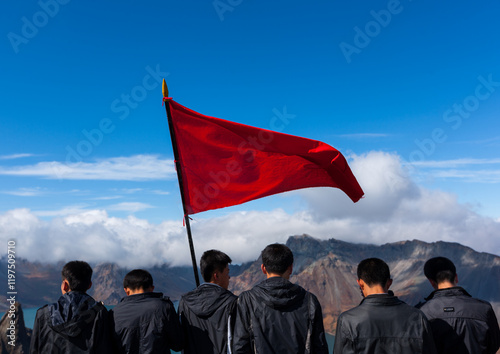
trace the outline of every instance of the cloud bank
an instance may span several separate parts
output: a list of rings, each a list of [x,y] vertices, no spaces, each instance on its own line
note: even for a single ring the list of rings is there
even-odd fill
[[[0,175],[39,177],[50,179],[91,180],[142,181],[172,179],[176,178],[176,174],[173,160],[169,159],[162,159],[155,155],[135,155],[127,157],[117,157],[105,159],[100,159],[94,162],[63,163],[55,161],[47,162],[41,162],[31,165],[12,166],[10,167],[0,166]]]
[[[193,236],[197,257],[205,250],[215,248],[228,253],[236,263],[255,260],[266,245],[275,242],[285,242],[289,236],[306,233],[321,239],[334,238],[351,242],[380,244],[411,239],[433,242],[440,240],[460,243],[469,246],[478,251],[500,254],[500,221],[479,215],[467,206],[458,203],[456,196],[442,191],[426,189],[414,182],[397,155],[380,152],[371,152],[366,154],[352,157],[351,166],[365,192],[365,197],[354,205],[340,190],[329,188],[307,189],[291,193],[304,199],[304,209],[292,214],[280,209],[231,213],[224,216],[205,219],[200,213],[192,223]],[[106,210],[80,210],[57,216],[48,221],[40,219],[35,212],[27,209],[16,209],[0,214],[0,241],[5,245],[9,239],[16,239],[18,256],[34,261],[53,262],[61,260],[82,259],[92,262],[111,261],[127,267],[149,267],[156,264],[191,265],[190,257],[185,229],[180,221],[167,221],[157,224],[131,216],[124,218],[110,217]],[[131,204],[121,203],[113,207],[132,211],[150,207],[142,203]]]

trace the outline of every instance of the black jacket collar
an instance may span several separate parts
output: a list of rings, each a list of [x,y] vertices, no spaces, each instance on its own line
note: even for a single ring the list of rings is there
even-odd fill
[[[469,297],[473,297],[463,288],[458,286],[457,287],[453,287],[444,289],[439,289],[432,292],[425,300],[428,301],[433,298],[436,297],[461,296],[460,295]]]

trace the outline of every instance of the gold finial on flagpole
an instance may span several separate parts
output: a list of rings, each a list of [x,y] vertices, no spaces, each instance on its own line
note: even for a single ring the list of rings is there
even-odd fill
[[[168,89],[165,79],[163,79],[162,88],[163,97],[168,97]]]

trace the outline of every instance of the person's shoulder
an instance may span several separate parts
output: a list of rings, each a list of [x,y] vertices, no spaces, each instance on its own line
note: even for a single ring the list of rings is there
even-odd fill
[[[43,318],[46,317],[50,316],[49,309],[50,304],[46,304],[41,307],[37,309],[36,313],[35,318],[37,321],[42,321]]]
[[[48,307],[52,305],[52,306],[55,304],[46,304],[37,309],[37,313],[40,312],[40,313],[48,310]]]
[[[480,304],[486,307],[491,307],[491,303],[486,300],[474,297],[471,296],[471,297],[467,299],[471,302],[476,302],[474,303]]]
[[[464,288],[460,287],[454,287],[434,291],[428,299],[420,308],[431,306],[433,304],[441,303],[441,302],[462,304],[470,304],[487,307],[491,307],[491,305],[488,301],[471,296]]]
[[[423,311],[421,309],[414,306],[412,306],[402,301],[402,302],[401,306],[407,311],[410,313],[416,314],[418,315],[425,316],[423,313]]]
[[[359,306],[361,305],[359,305],[352,308],[341,313],[338,318],[337,321],[338,324],[348,324],[359,319],[360,315],[364,313],[366,311]]]
[[[102,313],[108,314],[111,313],[111,310],[108,310],[108,309],[102,301],[96,301],[94,308],[95,308],[97,312]]]
[[[238,302],[243,302],[248,301],[253,298],[256,292],[255,286],[254,288],[249,289],[244,291],[240,293],[237,297]]]
[[[318,300],[317,296],[313,293],[304,289],[306,296],[309,296],[312,300],[317,301],[318,301]]]
[[[151,292],[153,293],[147,293],[145,296],[145,300],[153,304],[159,304],[159,306],[173,306],[173,302],[171,301],[170,297],[161,293]]]

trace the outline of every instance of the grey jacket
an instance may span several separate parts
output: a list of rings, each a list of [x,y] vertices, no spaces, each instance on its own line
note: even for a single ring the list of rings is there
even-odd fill
[[[217,285],[208,283],[204,283],[192,291],[182,296],[179,303],[179,314],[184,335],[184,349],[183,353],[187,354],[202,353],[211,354],[228,353],[228,348],[230,345],[230,337],[231,333],[228,328],[233,326],[229,321],[234,321],[234,314],[236,305],[237,297],[229,291]]]
[[[119,353],[138,353],[145,354],[168,353],[170,349],[177,351],[181,351],[183,344],[183,339],[178,317],[173,304],[168,297],[164,297],[162,293],[154,292],[145,292],[124,297],[119,304],[112,309],[111,314],[114,321],[114,339]]]
[[[31,341],[30,354],[43,354],[47,353],[56,354],[96,354],[112,352],[111,329],[111,322],[108,312],[103,304],[95,301],[92,297],[85,293],[72,291],[61,296],[56,303],[44,306],[37,311]]]
[[[381,353],[414,354],[418,353],[427,354],[434,354],[436,351],[428,321],[421,311],[388,294],[371,295],[364,298],[358,306],[341,314],[338,320],[334,348],[334,354],[355,354]]]
[[[324,331],[321,307],[316,297],[298,285],[292,283],[282,277],[272,277],[263,281],[250,290],[242,293],[238,300],[236,321],[234,332],[233,354],[254,353],[262,354],[285,353],[301,354],[320,353],[328,353],[328,349]]]
[[[434,337],[439,353],[468,354],[496,353],[500,345],[500,331],[497,319],[491,305],[485,301],[473,298],[462,287],[455,287],[451,288],[437,290],[431,293],[426,302],[420,308],[427,317],[430,322]]]

